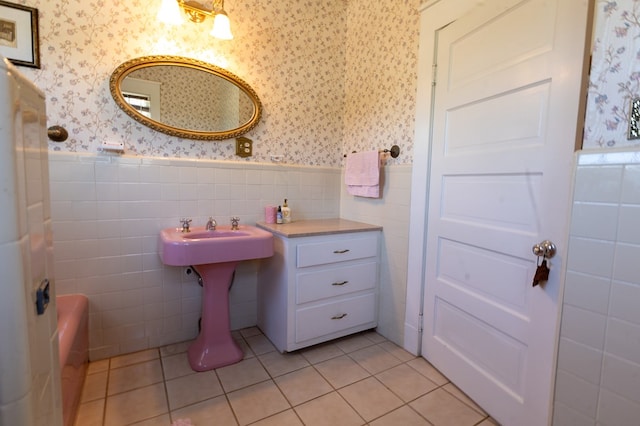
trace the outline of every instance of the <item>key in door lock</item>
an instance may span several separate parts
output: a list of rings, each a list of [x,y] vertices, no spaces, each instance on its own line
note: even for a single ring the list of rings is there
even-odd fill
[[[533,253],[538,257],[537,268],[533,280],[533,285],[534,287],[547,281],[549,277],[550,269],[547,264],[547,260],[553,257],[556,252],[556,247],[550,240],[545,240],[538,244],[535,244],[532,249]],[[540,263],[540,257],[542,260]]]
[[[548,240],[546,240],[532,246],[532,251],[536,256],[541,257],[548,259],[552,258],[556,252],[556,248],[555,244]]]

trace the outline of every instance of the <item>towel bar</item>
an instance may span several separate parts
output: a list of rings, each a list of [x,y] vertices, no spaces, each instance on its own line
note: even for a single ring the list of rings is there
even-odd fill
[[[400,150],[399,146],[398,145],[394,145],[389,149],[378,150],[380,151],[378,152],[386,153],[390,153],[390,154],[392,158],[396,158],[399,156]],[[347,157],[347,153],[346,155],[345,153],[343,157]],[[355,151],[351,152],[353,153],[357,152]]]

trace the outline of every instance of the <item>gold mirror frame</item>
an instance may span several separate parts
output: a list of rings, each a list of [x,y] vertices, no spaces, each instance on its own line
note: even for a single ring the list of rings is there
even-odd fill
[[[244,80],[227,70],[199,60],[176,56],[157,55],[135,58],[124,62],[115,69],[110,78],[110,92],[117,105],[127,114],[137,121],[154,130],[176,137],[199,140],[222,140],[235,138],[246,133],[256,126],[262,116],[262,105],[257,94]],[[222,78],[232,83],[248,96],[254,107],[253,115],[249,121],[233,129],[221,131],[204,131],[185,129],[168,125],[142,115],[126,102],[120,89],[122,81],[132,72],[143,68],[162,65],[168,66],[170,65],[194,69],[206,72]]]

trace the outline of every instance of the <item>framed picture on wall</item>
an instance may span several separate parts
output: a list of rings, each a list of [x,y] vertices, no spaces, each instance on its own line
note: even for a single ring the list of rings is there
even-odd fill
[[[38,33],[38,10],[33,8],[0,0],[0,54],[6,57],[14,64],[24,66],[36,68],[40,68],[39,42]]]

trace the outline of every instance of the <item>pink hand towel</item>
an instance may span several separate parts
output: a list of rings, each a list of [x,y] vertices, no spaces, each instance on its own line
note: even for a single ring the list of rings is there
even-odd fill
[[[345,175],[345,183],[347,186],[347,192],[352,195],[373,198],[379,198],[380,194],[380,190],[379,186],[380,180],[380,156],[378,151],[362,152],[349,154],[347,157]]]

